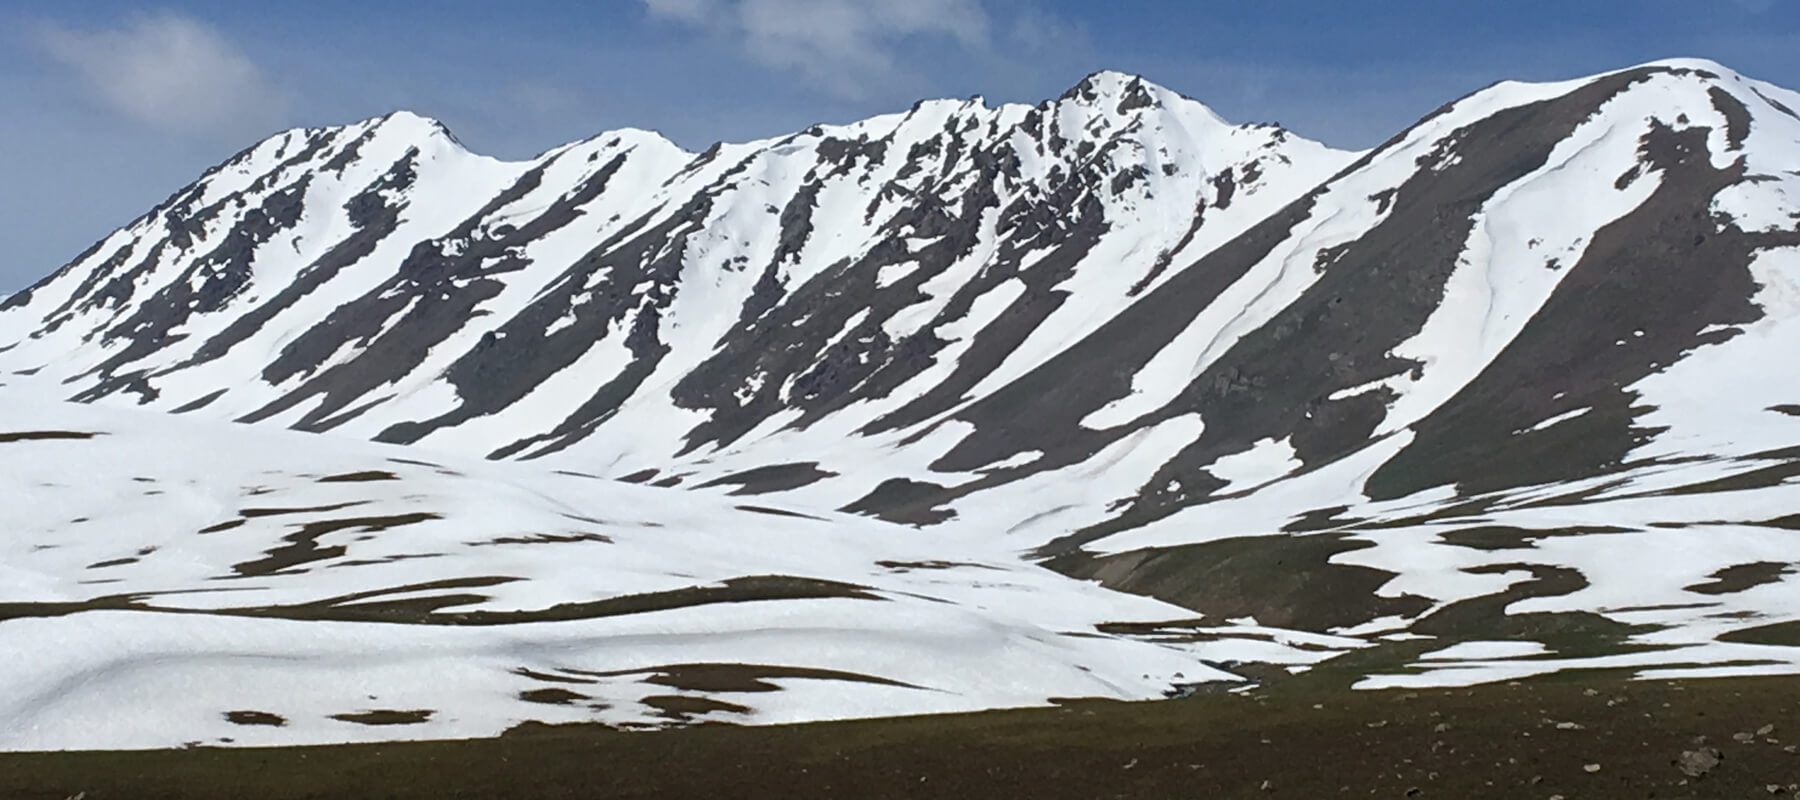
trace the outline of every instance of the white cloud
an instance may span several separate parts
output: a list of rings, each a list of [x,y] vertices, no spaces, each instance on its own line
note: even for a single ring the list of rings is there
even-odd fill
[[[1014,17],[1008,33],[1012,42],[1024,48],[1029,52],[1062,51],[1074,49],[1084,52],[1091,52],[1092,48],[1085,26],[1045,12],[1035,7],[1028,6],[1021,9]]]
[[[586,98],[581,94],[559,84],[537,81],[524,80],[513,82],[505,91],[507,100],[518,109],[535,116],[549,116],[582,108],[587,105]]]
[[[135,16],[120,28],[101,30],[75,30],[47,24],[40,31],[40,43],[49,56],[70,70],[101,103],[126,117],[164,131],[186,134],[220,134],[234,137],[248,129],[267,127],[279,117],[285,103],[258,66],[215,28],[201,21],[171,12]]]
[[[726,3],[715,0],[644,0],[649,12],[653,15],[693,23],[701,23],[715,17],[723,10]]]
[[[862,0],[643,0],[651,16],[701,27],[728,38],[754,60],[769,67],[795,72],[816,87],[845,99],[862,99],[871,94],[869,88],[910,72],[898,62],[898,47],[903,39],[926,36],[947,39],[971,51],[987,46],[989,19],[978,0],[905,0],[901,2],[866,2]]]

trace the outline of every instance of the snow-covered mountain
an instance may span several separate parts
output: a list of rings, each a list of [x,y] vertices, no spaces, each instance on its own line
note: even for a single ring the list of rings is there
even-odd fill
[[[291,131],[246,150],[30,289],[0,302],[0,372],[10,391],[184,413],[196,442],[255,435],[224,420],[322,433],[334,464],[389,459],[362,438],[499,462],[456,470],[491,478],[437,488],[477,521],[392,531],[409,566],[365,583],[328,580],[338,563],[283,575],[259,609],[500,575],[469,542],[491,537],[477,498],[531,486],[528,508],[622,508],[687,536],[530,557],[528,601],[482,594],[498,613],[610,598],[768,572],[938,601],[931,613],[980,615],[995,637],[1099,637],[1111,668],[1069,657],[1113,696],[1152,696],[1177,677],[1210,674],[1193,642],[1266,643],[1253,659],[1294,666],[1362,647],[1364,686],[1494,679],[1579,666],[1795,670],[1800,452],[1800,375],[1785,366],[1800,328],[1800,95],[1700,60],[1675,60],[1554,84],[1500,83],[1446,105],[1369,153],[1341,153],[1273,126],[1232,126],[1198,103],[1135,77],[1102,72],[1038,107],[929,100],[904,113],[691,154],[647,131],[614,131],[513,164],[469,154],[437,123],[404,113],[345,127]],[[198,586],[242,561],[205,546],[185,570],[142,567],[142,586],[87,589],[74,561],[33,560],[16,600],[78,605]],[[942,677],[800,651],[786,666],[849,671],[944,692],[941,703],[893,692],[869,714],[1042,700],[1071,691],[1062,676],[1021,677],[1010,693],[972,689]],[[260,455],[207,480],[269,472],[312,504],[407,505],[392,482],[351,482],[324,492],[291,478],[332,469]],[[134,459],[124,435],[55,444],[109,475]],[[172,536],[196,536],[158,504],[134,498],[119,511]],[[951,563],[920,588],[867,563]],[[696,644],[692,661],[767,658],[772,651]],[[700,614],[715,631],[804,625]],[[1068,616],[1011,620],[1030,595]],[[757,573],[699,551],[753,549]],[[1019,591],[977,598],[990,567]],[[239,515],[266,539],[299,525]],[[31,518],[43,536],[81,537],[73,526]],[[615,537],[609,522],[566,535]],[[39,415],[100,413],[27,404]],[[448,619],[427,602],[413,623]],[[741,528],[754,546],[717,539]],[[807,714],[759,709],[750,720]]]

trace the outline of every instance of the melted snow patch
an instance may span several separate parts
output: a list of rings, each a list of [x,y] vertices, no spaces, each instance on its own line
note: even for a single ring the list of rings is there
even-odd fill
[[[1541,431],[1563,422],[1583,416],[1594,409],[1590,407],[1583,407],[1548,418],[1530,427],[1514,433],[1527,433]]]
[[[1228,490],[1263,484],[1280,478],[1303,466],[1288,439],[1277,440],[1265,439],[1258,442],[1248,450],[1220,458],[1208,467],[1207,471],[1228,483]]]

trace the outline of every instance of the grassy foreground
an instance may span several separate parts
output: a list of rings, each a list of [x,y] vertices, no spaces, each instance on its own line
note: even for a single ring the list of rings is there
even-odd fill
[[[102,800],[113,798],[325,798],[898,797],[1038,798],[1175,797],[1704,798],[1797,797],[1800,785],[1800,677],[1631,682],[1599,674],[1456,690],[1354,692],[1299,689],[1252,695],[1207,695],[1160,703],[1079,702],[1056,708],[763,728],[707,726],[653,733],[622,733],[589,726],[527,726],[492,740],[304,748],[0,755],[0,797]]]

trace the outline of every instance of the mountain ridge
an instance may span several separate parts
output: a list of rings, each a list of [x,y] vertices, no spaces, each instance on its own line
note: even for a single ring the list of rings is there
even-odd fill
[[[1164,245],[1140,278],[1127,287],[1109,286],[1098,299],[1111,299],[1110,308],[1156,303],[1151,285],[1172,280],[1192,265],[1221,260],[1218,250],[1252,224],[1271,226],[1269,213],[1312,216],[1308,209],[1276,210],[1288,200],[1311,205],[1336,182],[1369,170],[1392,151],[1453,129],[1404,165],[1410,169],[1438,158],[1425,177],[1442,187],[1446,169],[1454,173],[1464,154],[1449,152],[1471,120],[1488,120],[1515,107],[1536,107],[1561,94],[1570,110],[1561,131],[1571,131],[1617,94],[1658,76],[1698,76],[1715,107],[1731,94],[1718,84],[1741,84],[1774,109],[1785,108],[1771,93],[1710,61],[1674,58],[1574,81],[1549,84],[1500,83],[1445,106],[1390,142],[1362,154],[1323,150],[1308,141],[1296,146],[1319,162],[1242,220],[1194,247],[1193,239],[1209,212],[1229,212],[1235,199],[1243,204],[1236,181],[1262,176],[1257,150],[1274,150],[1273,164],[1289,162],[1284,130],[1227,125],[1206,107],[1134,76],[1104,70],[1088,76],[1057,99],[1034,106],[1008,105],[990,109],[975,101],[923,101],[904,114],[889,114],[842,126],[815,126],[794,134],[735,145],[717,144],[701,155],[686,152],[654,133],[624,130],[561,146],[530,162],[500,162],[469,154],[440,123],[406,111],[339,128],[294,130],[266,140],[208,173],[209,179],[227,171],[250,172],[244,163],[264,154],[281,163],[246,186],[213,187],[206,178],[183,192],[186,208],[201,204],[217,213],[232,189],[271,189],[290,168],[333,146],[326,139],[349,140],[317,170],[341,171],[356,160],[390,167],[344,204],[349,228],[393,226],[401,216],[430,218],[400,186],[417,180],[415,162],[436,165],[467,158],[475,161],[443,167],[446,173],[485,173],[485,182],[509,188],[475,209],[449,208],[422,226],[439,234],[413,243],[394,274],[384,276],[369,267],[397,261],[393,255],[369,257],[375,246],[404,247],[344,237],[308,263],[306,256],[285,269],[294,277],[286,283],[276,261],[261,256],[265,240],[299,223],[312,172],[265,196],[257,208],[244,213],[219,245],[183,270],[189,285],[167,281],[151,307],[140,303],[131,316],[95,314],[129,300],[134,282],[155,277],[147,272],[165,249],[191,244],[194,233],[165,219],[168,232],[126,282],[116,275],[103,288],[94,282],[114,265],[100,264],[66,302],[43,316],[44,326],[29,338],[43,338],[75,317],[70,306],[105,321],[81,336],[85,346],[98,336],[102,350],[117,349],[68,381],[89,383],[74,399],[94,400],[121,392],[138,393],[141,402],[159,403],[162,384],[176,384],[171,377],[231,357],[258,337],[261,327],[283,314],[282,300],[341,301],[322,324],[295,328],[272,344],[279,352],[261,368],[261,379],[276,388],[300,384],[294,391],[279,389],[271,400],[238,403],[232,414],[243,421],[284,420],[283,424],[309,430],[334,429],[386,404],[388,409],[449,388],[454,408],[436,415],[402,411],[386,416],[393,421],[363,427],[364,435],[387,441],[417,441],[494,419],[543,385],[597,355],[590,343],[622,340],[626,352],[613,354],[612,363],[626,367],[620,377],[576,408],[559,410],[568,417],[552,429],[506,443],[495,439],[488,456],[542,456],[579,442],[614,415],[627,410],[645,381],[670,382],[674,406],[703,413],[681,443],[664,445],[655,460],[681,459],[704,448],[727,448],[778,413],[800,412],[788,427],[803,430],[857,397],[879,403],[935,363],[955,341],[937,337],[937,329],[969,316],[982,296],[1014,317],[1033,302],[1052,306],[1052,313],[1031,312],[1040,327],[1002,334],[993,323],[964,337],[965,357],[948,381],[867,418],[856,430],[863,437],[964,416],[975,428],[954,450],[940,454],[933,467],[956,473],[998,462],[1034,447],[1002,452],[977,443],[1026,418],[1013,415],[1021,402],[973,397],[972,405],[954,397],[982,385],[1005,392],[1006,376],[1022,378],[1048,361],[1017,359],[1020,349],[1044,337],[1046,323],[1082,264],[1108,260],[1091,254],[1100,237],[1118,227],[1164,230],[1126,242],[1127,258],[1159,241]],[[1158,167],[1156,153],[1129,136],[1142,133],[1149,114],[1160,133],[1189,124],[1199,129],[1190,142],[1211,142],[1236,135],[1253,139],[1250,160],[1227,165],[1217,173],[1197,168],[1200,179],[1180,188],[1199,197],[1197,201],[1161,202],[1150,187],[1110,208],[1094,199],[1109,191],[1118,199],[1155,171],[1171,176],[1192,165],[1168,162]],[[997,272],[995,259],[1019,264],[1045,250],[1076,268],[1066,275],[1040,279],[1038,288],[995,295],[940,281],[932,289],[889,286],[893,273],[923,267],[944,277],[952,267],[979,280]],[[608,183],[634,162],[657,162],[639,168],[633,187],[661,176],[661,188],[731,162],[691,195],[674,190],[645,209],[620,204],[600,233],[601,245],[586,252],[568,228],[609,204]],[[1046,406],[1070,418],[1026,434],[1005,436],[1028,444],[1062,436],[1093,438],[1086,432],[1114,429],[1155,406],[1138,387],[1127,393],[1115,387],[1074,416],[1066,400]],[[738,324],[725,331],[716,322],[730,312],[711,314],[712,327],[684,347],[661,340],[665,328],[681,328],[682,319],[663,324],[662,314],[679,312],[676,299],[731,282],[723,309],[740,308]],[[694,223],[717,205],[725,209],[705,227],[715,231],[751,224],[775,229],[756,247],[719,259],[706,252],[692,265],[687,252],[702,237]],[[841,242],[848,216],[827,219],[819,194],[851,185],[869,204],[862,224],[850,227],[856,244],[819,247],[820,231]],[[984,127],[991,147],[972,150],[973,171],[950,175],[960,165],[956,153],[939,153],[943,182],[927,176],[915,187],[902,180],[938,147],[963,148],[961,135]],[[861,300],[821,305],[842,324],[867,331],[855,343],[816,331],[810,311],[783,312],[784,306],[824,303],[807,293],[861,292]],[[868,330],[870,304],[910,291],[912,304],[886,310],[918,314],[920,300],[939,309],[935,319],[903,339],[906,329],[888,315],[880,331]],[[1067,361],[1085,338],[1106,358],[1115,358],[1127,337],[1116,333],[1089,339],[1102,321],[1092,318],[1068,332],[1042,357]],[[584,320],[583,306],[593,301],[595,280],[616,283],[621,268],[638,271],[634,292],[621,298],[614,288],[605,328]],[[1039,173],[1052,183],[1061,178],[1062,195],[1010,177],[1021,157],[1057,151],[1059,144],[1075,153]],[[252,305],[263,297],[242,298],[249,285],[266,285],[277,297],[240,315],[196,348],[183,343],[207,334],[200,322],[231,304]],[[1457,235],[1440,237],[1435,278],[1403,271],[1394,277],[1416,282],[1428,293],[1439,291],[1453,269],[1451,249],[1466,247]],[[744,218],[746,181],[751,195],[768,186],[772,177],[795,189],[779,203],[762,203],[775,225]],[[1336,414],[1386,415],[1385,406],[1368,406],[1366,401],[1383,392],[1364,392],[1321,404]],[[351,294],[336,298],[313,295],[339,272],[359,267],[368,275]],[[885,167],[886,148],[909,125],[923,129],[902,167]],[[1391,380],[1393,357],[1374,350],[1358,359],[1377,363],[1362,378],[1334,389]],[[1074,170],[1091,168],[1103,149],[1133,148],[1140,160],[1114,163],[1077,178]],[[1226,288],[1206,289],[1212,271],[1201,269],[1181,291],[1164,291],[1172,301],[1190,295],[1206,297]],[[217,403],[230,389],[165,401],[162,405],[192,412]],[[550,258],[522,255],[552,234],[563,234],[574,249]],[[521,284],[537,294],[524,303],[504,299],[511,282],[501,277],[523,271],[543,276]],[[1726,118],[1723,127],[1727,141],[1715,148],[1729,153],[1748,133],[1748,119]],[[1378,220],[1403,186],[1374,186],[1369,193]],[[572,172],[576,181],[568,190],[543,183],[552,166]],[[509,343],[529,335],[548,357],[518,359],[521,349]],[[885,169],[891,178],[870,197],[869,177],[853,175],[858,170]],[[1094,138],[1068,145],[1064,118],[1085,120],[1082,133]],[[6,309],[22,310],[53,278],[6,301]],[[658,371],[654,366],[671,351],[689,350],[681,369]],[[1533,159],[1547,159],[1567,134],[1550,130]],[[374,140],[393,140],[386,155],[360,160],[360,148]],[[1155,371],[1146,352],[1133,357],[1143,368],[1131,372],[1134,385]],[[1315,271],[1323,276],[1325,259],[1341,259],[1345,253],[1319,247]],[[1166,332],[1149,344],[1167,360],[1174,337]],[[770,346],[801,351],[783,363],[770,363]],[[380,390],[405,375],[415,388],[395,395]],[[773,396],[763,385],[772,367],[786,385]],[[1014,184],[1005,208],[989,186]],[[1180,238],[1172,242],[1171,228],[1191,214],[1194,220]],[[1437,300],[1423,295],[1409,302],[1426,314]],[[1237,441],[1213,453],[1218,457],[1243,450],[1250,442]],[[1015,382],[1011,395],[1045,394],[1049,387],[1025,389]],[[463,350],[452,359],[427,356],[421,345],[434,351]],[[939,193],[922,201],[896,196],[921,190]],[[889,202],[897,213],[878,221],[876,208]],[[1306,371],[1315,376],[1343,370],[1343,363]],[[983,220],[988,208],[1012,215],[1003,221]],[[1055,218],[1058,214],[1089,219],[1085,228]],[[844,270],[877,273],[872,286]],[[634,248],[636,264],[607,248]],[[1018,140],[1035,129],[1039,140],[1022,149]],[[501,325],[483,325],[478,318],[510,315]],[[788,164],[797,147],[815,158]],[[1136,316],[1115,319],[1111,326],[1137,325]],[[298,254],[306,237],[295,231],[291,245]],[[120,248],[110,260],[135,258],[128,248]],[[425,308],[434,291],[446,308]],[[190,349],[181,360],[163,357],[167,351]],[[97,251],[127,233],[124,229],[95,246]],[[829,198],[829,209],[844,209],[846,198]],[[581,291],[570,286],[579,272],[587,275]],[[1310,446],[1301,438],[1297,451],[1305,463]],[[1379,301],[1372,298],[1351,307],[1372,310]],[[982,352],[981,333],[999,341]],[[1621,175],[1615,187],[1622,192],[1634,179]],[[1023,244],[1005,241],[1023,227]],[[1018,285],[987,278],[993,289]],[[932,291],[956,293],[947,304]],[[996,406],[1006,409],[998,417],[981,409]],[[1159,140],[1159,152],[1167,158],[1170,143]],[[1038,238],[1050,238],[1049,247],[1031,247]],[[843,358],[876,362],[872,366],[847,363]],[[1362,238],[1381,227],[1351,231]],[[1230,303],[1219,304],[1221,313],[1235,313]],[[1384,337],[1397,345],[1403,337],[1397,333]],[[1151,218],[1126,216],[1148,209]],[[1180,318],[1179,311],[1149,317]],[[1352,412],[1353,402],[1364,402],[1366,409]],[[570,325],[583,329],[571,340]],[[806,167],[798,182],[791,172]],[[863,263],[841,264],[846,256]],[[401,330],[391,329],[398,313]],[[1644,171],[1637,163],[1626,174]],[[1089,390],[1106,384],[1088,381]],[[771,322],[785,315],[786,325]]]
[[[970,104],[951,101],[939,101],[935,103],[922,104],[915,107],[914,111],[904,115],[889,115],[864,123],[847,126],[843,129],[847,132],[855,130],[858,125],[885,125],[897,123],[902,124],[907,120],[920,113],[934,109],[940,112],[948,112],[947,116],[955,117],[959,113],[966,113],[970,108]],[[761,145],[778,148],[784,145],[795,141],[796,137],[806,136],[807,132],[744,145],[733,146],[719,145],[708,152],[717,153],[730,147],[752,148]],[[1021,116],[1027,120],[1034,119],[1033,111],[1023,106],[1013,106],[996,109],[982,109],[979,113],[985,113],[991,115],[1002,115],[1011,114],[1015,116]],[[1203,124],[1212,124],[1216,122],[1216,116],[1202,107],[1196,105],[1190,110],[1195,110],[1202,118]],[[551,151],[553,160],[568,153],[570,147],[579,147],[580,143]],[[834,141],[818,127],[808,131],[821,131],[812,135],[821,137],[823,141]],[[1076,101],[1078,105],[1091,105],[1098,96],[1094,98]],[[1084,82],[1070,92],[1077,95],[1084,86],[1088,86],[1090,82]],[[278,370],[270,377],[279,381],[285,372]],[[120,388],[116,385],[104,388],[102,392],[116,391]],[[1056,134],[1053,130],[1050,135],[1053,146],[1056,141]],[[1187,213],[1192,209],[1184,206],[1179,213]],[[704,162],[707,158],[706,153],[696,157]],[[801,236],[805,236],[805,231],[797,228],[796,233]],[[1142,86],[1142,84],[1134,81],[1126,86]],[[380,126],[376,126],[370,133],[378,132]],[[591,143],[598,140],[586,140]],[[1098,77],[1104,78],[1105,74]]]
[[[1697,59],[1673,59],[1555,83],[1501,82],[1448,103],[1372,150],[1341,152],[1270,125],[1230,125],[1203,104],[1125,73],[1099,72],[1039,105],[923,100],[908,111],[691,153],[648,131],[609,132],[515,163],[471,155],[438,123],[409,113],[283,134],[244,151],[31,289],[0,302],[0,385],[63,398],[391,444],[497,462],[492,472],[560,470],[603,481],[626,503],[717,504],[722,527],[737,513],[806,515],[874,538],[915,532],[939,550],[909,554],[907,564],[986,564],[1060,593],[1042,567],[1085,589],[1143,595],[1132,620],[1075,622],[1131,645],[1280,640],[1264,662],[1306,672],[1305,641],[1359,664],[1356,686],[1432,685],[1590,667],[1792,672],[1795,483],[1800,457],[1800,378],[1780,368],[1800,329],[1800,95]],[[478,579],[441,552],[405,551],[443,565],[409,567],[415,582]],[[807,580],[888,586],[837,562]],[[382,591],[392,579],[357,566],[357,591]]]

